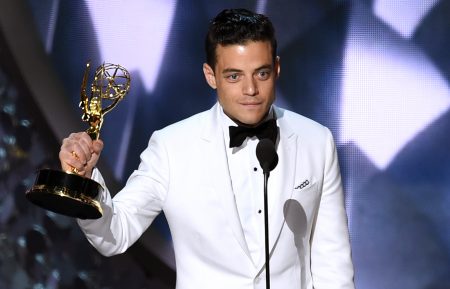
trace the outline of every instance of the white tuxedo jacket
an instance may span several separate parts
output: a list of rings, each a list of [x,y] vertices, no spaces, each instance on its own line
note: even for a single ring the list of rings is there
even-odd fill
[[[167,127],[153,134],[146,149],[142,152],[140,166],[130,177],[124,189],[112,199],[106,189],[100,199],[105,214],[99,220],[79,220],[80,225],[90,242],[103,254],[109,256],[123,252],[135,242],[163,209],[171,231],[176,259],[177,289],[210,289],[265,288],[264,257],[258,265],[253,262],[247,246],[241,225],[229,176],[225,144],[219,116],[220,107],[217,103],[213,108]],[[292,112],[274,107],[280,132],[277,147],[280,162],[271,175],[282,176],[276,187],[269,187],[269,214],[271,287],[275,289],[315,289],[353,288],[353,271],[341,180],[335,146],[329,130],[315,122]],[[99,172],[95,170],[93,177],[106,188]]]

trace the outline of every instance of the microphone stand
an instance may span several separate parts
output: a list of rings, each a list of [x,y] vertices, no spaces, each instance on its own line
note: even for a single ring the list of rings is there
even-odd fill
[[[266,289],[270,289],[270,260],[269,243],[268,208],[268,198],[267,194],[268,180],[271,169],[272,170],[275,168],[278,162],[278,155],[277,155],[274,143],[268,139],[261,139],[256,148],[256,155],[259,162],[263,170],[264,178],[264,216],[265,238],[265,257],[266,279]]]
[[[269,246],[269,238],[268,217],[268,204],[267,189],[268,179],[270,172],[264,172],[264,216],[265,238],[265,257],[266,279],[266,289],[270,289],[270,267],[269,263],[270,259]]]

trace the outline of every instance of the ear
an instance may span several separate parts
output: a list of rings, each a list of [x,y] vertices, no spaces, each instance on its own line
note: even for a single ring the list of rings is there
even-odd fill
[[[215,74],[214,75],[214,70],[206,63],[204,63],[203,66],[203,71],[205,78],[206,82],[208,83],[211,88],[215,89],[217,88]]]
[[[276,78],[278,78],[280,74],[280,57],[278,56],[276,56],[275,62],[275,66]]]

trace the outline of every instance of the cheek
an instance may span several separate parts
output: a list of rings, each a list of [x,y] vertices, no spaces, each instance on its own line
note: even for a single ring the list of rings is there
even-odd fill
[[[262,92],[263,90],[265,94],[269,96],[274,94],[275,88],[275,81],[273,80],[266,80],[268,81],[261,82],[260,85],[260,89]]]
[[[272,84],[268,84],[266,85],[262,85],[260,89],[261,95],[264,95],[268,102],[271,103],[274,101],[275,97],[275,86]]]
[[[229,85],[222,85],[217,88],[217,95],[222,105],[229,104],[227,105],[232,105],[239,97],[239,90],[236,84],[236,86],[231,85],[227,84]]]

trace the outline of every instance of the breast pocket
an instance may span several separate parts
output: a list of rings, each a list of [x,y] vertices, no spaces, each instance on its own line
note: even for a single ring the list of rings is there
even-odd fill
[[[297,236],[302,238],[308,235],[309,229],[318,207],[318,201],[320,197],[317,183],[311,183],[309,184],[297,189],[298,186],[295,187],[291,198],[285,201],[283,210],[284,216],[286,223],[291,231]]]

